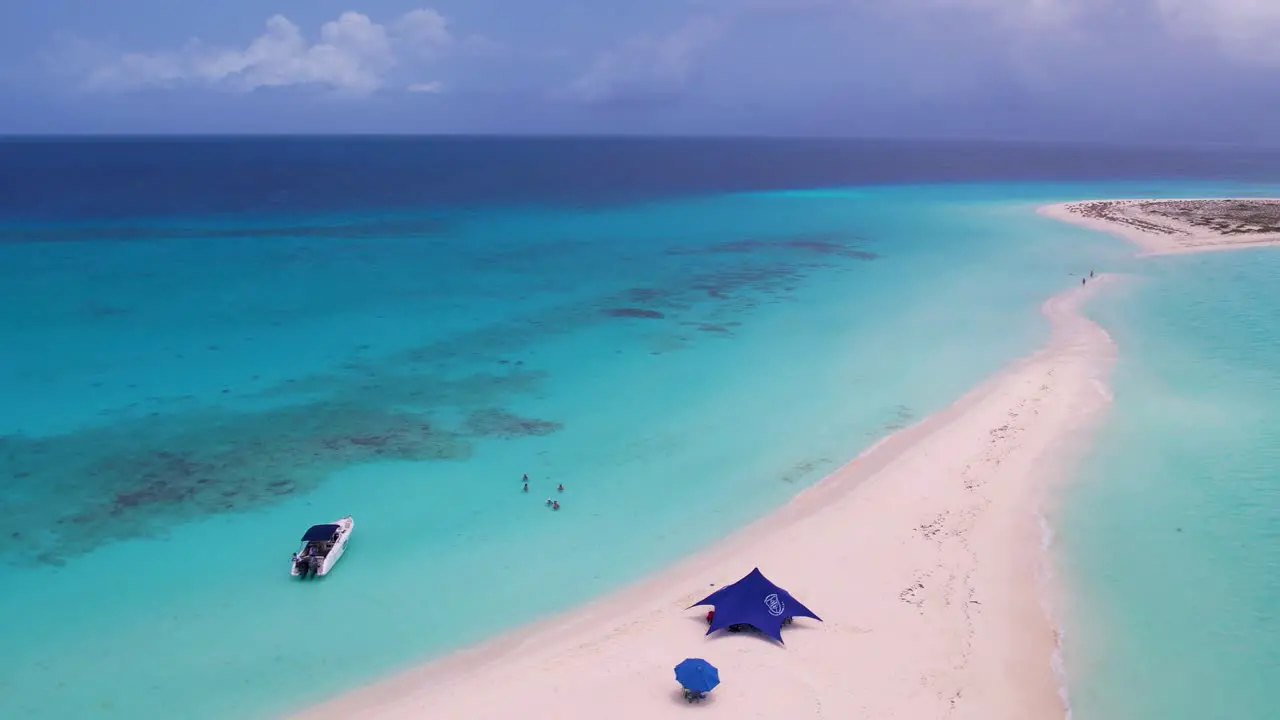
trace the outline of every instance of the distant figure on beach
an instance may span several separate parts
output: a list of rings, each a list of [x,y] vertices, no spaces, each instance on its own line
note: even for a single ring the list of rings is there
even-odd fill
[[[564,490],[564,486],[563,484],[559,484],[557,488],[558,493],[559,492],[563,492]]]
[[[1087,278],[1082,278],[1082,285],[1086,284],[1087,280]]]
[[[528,492],[529,488],[528,484],[526,481],[523,485],[522,493],[523,492]]]
[[[1095,274],[1093,270],[1091,270],[1089,274],[1090,279],[1091,278],[1095,277]]]
[[[560,504],[557,500],[552,503],[552,509],[555,510],[559,510],[560,508]]]
[[[713,622],[715,614],[715,610],[713,609],[707,612],[706,616],[706,620],[709,625]]]

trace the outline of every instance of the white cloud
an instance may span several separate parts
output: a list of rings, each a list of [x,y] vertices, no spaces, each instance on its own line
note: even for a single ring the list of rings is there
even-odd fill
[[[634,37],[617,48],[598,55],[588,70],[569,85],[567,94],[571,99],[591,103],[607,102],[629,97],[652,97],[677,93],[685,88],[695,61],[701,52],[720,35],[720,23],[709,17],[700,17],[687,22],[665,37]]]
[[[452,41],[446,19],[434,10],[422,9],[409,12],[388,26],[373,22],[367,15],[348,11],[321,26],[318,41],[312,42],[305,38],[300,28],[281,14],[267,19],[265,32],[243,48],[215,48],[195,38],[178,51],[154,53],[128,53],[94,65],[87,74],[87,84],[94,89],[122,90],[146,87],[204,86],[246,91],[265,87],[312,86],[347,94],[366,94],[387,86],[389,71],[412,57],[429,58],[448,48]]]
[[[1236,60],[1254,64],[1280,66],[1280,45],[1275,41],[1280,35],[1280,0],[1154,0],[1156,9],[1169,26],[1183,35],[1205,37],[1216,42],[1224,54]]]
[[[1049,31],[1036,36],[1038,40],[1066,30],[1087,33],[1097,29],[1091,22],[1110,16],[1152,17],[1158,27],[1186,37],[1199,37],[1214,41],[1225,55],[1234,59],[1255,64],[1280,66],[1280,44],[1274,39],[1280,36],[1280,0],[894,0],[890,2],[883,0],[693,0],[702,8],[713,8],[724,13],[857,9],[911,18],[918,22],[947,23],[951,13],[962,13],[1010,32],[1009,41],[1018,43],[1025,31]]]
[[[982,14],[1005,26],[1033,27],[1037,28],[1059,26],[1072,20],[1089,4],[1088,0],[919,0],[914,4],[925,11],[948,10],[959,10]]]
[[[1088,11],[1115,0],[896,0],[892,3],[881,0],[692,0],[702,13],[663,37],[634,37],[597,56],[585,72],[574,80],[562,95],[581,102],[596,103],[676,94],[685,89],[698,61],[716,40],[732,31],[735,24],[753,16],[795,13],[840,13],[857,10],[919,23],[951,23],[953,14],[962,13],[1006,32],[1010,46],[1055,35],[1065,35],[1063,30]],[[1053,33],[1013,32],[1024,30],[1049,30]]]
[[[692,0],[699,8],[730,16],[747,14],[853,10],[870,11],[885,15],[889,14],[931,17],[939,21],[939,12],[956,11],[985,17],[1000,25],[1039,26],[1056,25],[1074,18],[1080,10],[1104,0],[894,0],[890,2],[883,0]]]
[[[421,44],[423,49],[434,50],[448,45],[453,41],[448,26],[448,21],[437,11],[430,9],[418,9],[405,14],[394,23],[395,29],[401,36],[410,41]]]
[[[422,93],[437,94],[443,91],[443,84],[439,81],[432,81],[423,83],[414,83],[409,85],[405,88],[407,92],[414,93]]]

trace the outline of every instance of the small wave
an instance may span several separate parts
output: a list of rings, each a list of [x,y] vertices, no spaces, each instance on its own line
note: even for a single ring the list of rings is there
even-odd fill
[[[1073,720],[1073,713],[1063,651],[1065,643],[1065,631],[1054,610],[1052,587],[1053,576],[1051,558],[1051,550],[1055,537],[1053,529],[1043,512],[1037,512],[1036,518],[1041,530],[1041,556],[1037,566],[1037,579],[1039,595],[1042,609],[1054,633],[1054,647],[1050,659],[1050,663],[1056,682],[1058,695],[1065,709],[1064,720]]]
[[[901,430],[888,435],[881,437],[868,447],[861,452],[855,459],[865,458],[890,441]]]

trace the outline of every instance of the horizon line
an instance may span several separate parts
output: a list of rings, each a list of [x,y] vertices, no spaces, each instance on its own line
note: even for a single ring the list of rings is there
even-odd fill
[[[759,140],[805,142],[931,143],[1059,146],[1160,149],[1165,150],[1225,149],[1279,150],[1280,144],[1256,144],[1220,141],[1181,143],[1086,139],[1043,139],[960,136],[891,136],[823,134],[813,135],[743,133],[605,133],[545,132],[528,133],[466,132],[312,132],[304,131],[272,132],[201,133],[181,132],[134,132],[0,133],[0,143],[40,141],[131,140],[176,140],[333,139],[504,140],[646,140],[669,141],[696,140]]]

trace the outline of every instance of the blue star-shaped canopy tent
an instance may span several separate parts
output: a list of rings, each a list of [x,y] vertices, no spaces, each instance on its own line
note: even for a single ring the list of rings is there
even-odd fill
[[[707,634],[732,625],[747,624],[782,643],[781,627],[784,620],[795,617],[806,617],[821,621],[818,616],[794,598],[790,593],[774,584],[756,568],[739,581],[718,590],[690,607],[709,605],[714,606],[715,614]]]

